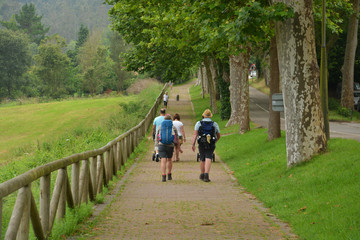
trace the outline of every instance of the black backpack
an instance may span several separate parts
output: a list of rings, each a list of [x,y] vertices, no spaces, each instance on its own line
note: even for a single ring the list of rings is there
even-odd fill
[[[201,126],[199,127],[198,134],[198,139],[197,139],[199,146],[206,148],[204,149],[209,149],[215,146],[216,139],[215,132],[214,122],[212,121],[200,121]]]

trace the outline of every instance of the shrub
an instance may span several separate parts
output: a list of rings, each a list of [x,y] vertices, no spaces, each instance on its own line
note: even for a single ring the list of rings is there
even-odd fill
[[[352,113],[352,110],[344,107],[339,107],[338,112],[341,116],[347,117],[351,117]]]
[[[328,100],[328,104],[329,110],[333,110],[338,111],[341,107],[340,103],[337,99],[333,98],[329,98]]]

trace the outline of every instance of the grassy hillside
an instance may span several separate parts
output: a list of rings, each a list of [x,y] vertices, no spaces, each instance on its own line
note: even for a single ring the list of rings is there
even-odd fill
[[[238,181],[247,191],[254,195],[277,216],[284,221],[289,223],[295,233],[302,239],[316,240],[321,239],[327,240],[352,239],[360,239],[360,207],[359,203],[360,195],[359,189],[360,185],[360,157],[359,153],[360,143],[354,140],[342,139],[331,139],[328,143],[328,151],[324,154],[316,156],[309,161],[299,166],[287,170],[285,136],[270,142],[267,139],[267,129],[259,129],[253,129],[248,133],[240,135],[234,130],[231,135],[223,136],[217,144],[216,152],[229,167]],[[197,103],[193,105],[198,116],[209,104],[209,98],[201,99],[199,86],[191,89],[192,101]],[[223,127],[226,121],[221,121],[216,114],[214,118]],[[221,127],[222,134],[229,133],[229,129]]]
[[[131,96],[121,96],[101,98],[70,100],[59,102],[23,105],[24,106],[0,107],[0,128],[3,132],[0,136],[0,162],[9,161],[13,158],[27,153],[32,151],[43,142],[58,138],[64,135],[70,134],[75,129],[82,129],[98,127],[106,124],[113,115],[121,111],[123,105],[127,103],[141,101],[143,95],[135,95]],[[160,91],[161,86],[154,84],[151,96],[150,101],[154,100]]]

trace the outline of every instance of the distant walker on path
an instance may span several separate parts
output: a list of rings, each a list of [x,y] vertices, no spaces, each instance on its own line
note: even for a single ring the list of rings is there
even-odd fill
[[[164,107],[167,108],[168,101],[169,97],[168,92],[165,92],[164,97],[163,95],[163,99]]]
[[[196,123],[192,141],[192,149],[195,153],[195,144],[197,139],[200,158],[200,169],[201,173],[200,175],[200,179],[205,182],[210,182],[209,175],[211,165],[211,161],[215,148],[216,142],[221,138],[219,127],[217,123],[212,121],[211,118],[213,116],[210,110],[206,109],[202,115],[204,119]]]

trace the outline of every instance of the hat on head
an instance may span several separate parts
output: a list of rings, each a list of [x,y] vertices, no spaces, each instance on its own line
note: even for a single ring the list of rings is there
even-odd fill
[[[206,109],[202,115],[204,118],[211,118],[213,115],[209,109]]]
[[[171,115],[170,114],[166,114],[164,119],[167,120],[171,120]]]

